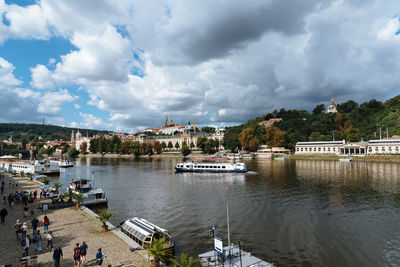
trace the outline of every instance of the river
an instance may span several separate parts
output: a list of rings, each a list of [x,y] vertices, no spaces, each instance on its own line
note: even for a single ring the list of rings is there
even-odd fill
[[[227,244],[226,204],[229,202],[231,238],[231,242],[237,244],[238,240],[242,241],[244,250],[278,266],[400,266],[400,163],[346,162],[333,161],[301,160],[273,161],[245,161],[251,172],[246,174],[175,173],[174,169],[177,159],[143,159],[137,160],[115,159],[93,159],[87,158],[78,160],[75,167],[62,170],[59,180],[66,187],[70,179],[78,177],[87,178],[94,177],[94,187],[101,187],[106,191],[110,207],[116,213],[110,222],[117,224],[127,218],[135,216],[142,217],[170,231],[178,245],[178,251],[194,256],[213,249],[213,241],[209,235],[211,225],[215,224],[217,233]]]

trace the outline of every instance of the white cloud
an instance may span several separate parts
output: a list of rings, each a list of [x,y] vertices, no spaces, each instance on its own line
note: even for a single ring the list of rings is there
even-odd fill
[[[51,114],[55,114],[59,113],[61,109],[63,104],[67,102],[72,102],[77,98],[72,96],[71,95],[65,88],[64,90],[60,89],[59,91],[53,92],[47,92],[42,96],[41,97],[40,102],[37,109],[39,113]]]
[[[0,57],[0,85],[20,85],[22,82],[14,77],[13,72],[15,68],[13,65],[4,59]]]
[[[78,110],[79,108],[80,110],[80,105],[75,103],[74,106],[74,108]]]
[[[30,69],[31,73],[32,82],[31,83],[32,86],[38,89],[53,89],[55,85],[50,71],[43,65],[39,64],[35,67]]]
[[[108,123],[104,122],[102,118],[97,117],[92,114],[89,114],[81,112],[79,113],[80,117],[81,115],[82,121],[80,124],[81,128],[82,127],[93,129],[109,129],[111,125]]]

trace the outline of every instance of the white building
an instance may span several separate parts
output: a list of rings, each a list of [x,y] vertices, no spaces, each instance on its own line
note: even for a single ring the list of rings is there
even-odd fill
[[[379,140],[370,140],[368,143],[368,155],[389,154],[400,154],[400,139],[381,139]]]
[[[295,154],[328,154],[339,155],[341,151],[340,152],[340,148],[344,145],[345,145],[345,140],[341,140],[343,141],[327,141],[305,142],[298,142],[296,143]]]
[[[328,107],[326,113],[337,113],[337,104],[336,106],[334,98],[331,99],[331,103]]]

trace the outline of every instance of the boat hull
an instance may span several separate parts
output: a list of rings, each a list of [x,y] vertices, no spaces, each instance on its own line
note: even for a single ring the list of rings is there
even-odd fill
[[[202,170],[196,169],[197,170],[189,169],[179,168],[175,168],[176,172],[194,172],[201,173],[205,172],[212,173],[245,173],[249,170],[246,169],[242,170],[204,170],[206,169]]]

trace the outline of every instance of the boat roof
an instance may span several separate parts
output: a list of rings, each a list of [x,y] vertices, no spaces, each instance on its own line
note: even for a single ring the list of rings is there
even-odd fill
[[[129,219],[123,223],[130,226],[141,233],[145,235],[152,235],[156,232],[155,229],[160,232],[168,232],[168,231],[160,227],[153,224],[142,218],[134,217],[130,219]]]
[[[87,181],[91,181],[89,179],[79,178],[75,178],[77,179],[72,179],[71,182],[78,182]]]
[[[231,248],[233,256],[232,263],[232,265],[238,267],[242,266],[246,267],[248,266],[269,267],[273,267],[274,265],[270,263],[264,261],[252,255],[248,252],[242,251],[244,250],[239,251],[239,248],[236,246],[232,246]],[[199,259],[206,264],[208,263],[207,259],[210,258],[214,258],[216,254],[214,250],[207,252],[199,255]],[[227,254],[229,250],[229,246],[225,246],[227,247],[224,247],[225,254]],[[228,257],[225,257],[224,263],[229,264],[229,260]],[[240,263],[240,259],[239,255],[241,254],[241,259],[242,263]],[[215,266],[215,262],[214,265],[210,262],[210,266]]]

